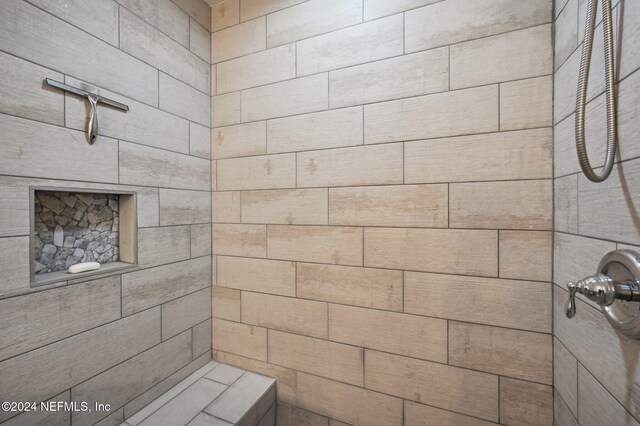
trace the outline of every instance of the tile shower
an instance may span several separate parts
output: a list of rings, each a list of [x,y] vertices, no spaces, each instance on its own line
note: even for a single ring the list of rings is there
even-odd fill
[[[586,0],[209,0],[99,0],[89,9],[85,1],[3,0],[0,4],[0,273],[0,400],[109,403],[110,411],[0,412],[0,424],[144,424],[181,418],[180,394],[191,402],[205,398],[198,388],[235,389],[232,381],[211,379],[219,365],[248,379],[253,372],[276,379],[277,403],[260,424],[296,425],[633,425],[639,417],[637,341],[617,334],[596,307],[579,298],[576,318],[565,318],[566,283],[593,273],[603,254],[620,247],[640,251],[638,147],[640,4],[634,0],[613,0],[619,91],[619,155],[612,178],[599,185],[586,181],[575,158],[573,127],[578,65],[583,38]],[[597,25],[589,95],[587,137],[591,158],[602,158],[605,128],[601,23]],[[127,113],[99,104],[100,128],[96,144],[87,144],[88,101],[42,83],[47,77],[129,106]],[[74,263],[92,260],[104,263],[102,273],[74,276],[63,272]],[[189,415],[195,425],[212,423],[213,399]],[[34,286],[35,277],[55,273],[63,278]],[[122,194],[135,199],[135,208],[122,213]],[[125,259],[124,270],[108,270]]]
[[[4,0],[0,4],[0,113],[0,344],[0,395],[3,401],[61,401],[111,404],[110,411],[0,412],[0,424],[118,424],[211,361],[211,197],[209,53],[210,35],[210,7],[198,1],[79,1],[67,2]],[[30,250],[31,210],[39,210],[37,201],[54,215],[37,216],[48,229],[53,226],[53,243],[42,241],[45,255],[54,246],[61,263],[65,253],[64,267],[79,258],[90,261],[89,246],[96,241],[105,243],[104,250],[91,246],[91,256],[98,259],[115,247],[117,229],[118,261],[124,260],[123,245],[128,235],[137,248],[126,269],[90,276],[68,275],[62,271],[35,275],[63,274],[63,280],[43,285],[31,285]],[[99,135],[95,145],[88,145],[85,131],[90,108],[84,99],[43,83],[47,77],[128,105],[128,113],[99,104]],[[125,194],[136,198],[131,220],[125,220],[120,198]],[[92,232],[79,237],[67,219]],[[136,224],[137,232],[124,230],[126,224]],[[104,272],[119,262],[103,263]],[[104,194],[90,200],[85,194]],[[95,239],[86,244],[88,234]]]

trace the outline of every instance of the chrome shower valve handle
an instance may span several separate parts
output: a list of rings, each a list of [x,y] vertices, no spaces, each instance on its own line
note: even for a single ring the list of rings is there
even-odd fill
[[[598,304],[609,322],[623,333],[635,338],[640,338],[640,296],[640,255],[634,251],[626,250],[616,250],[605,255],[600,263],[597,274],[587,277],[580,281],[566,283],[569,291],[569,297],[565,305],[565,315],[569,318],[573,318],[576,313],[576,294],[580,293],[590,300]]]
[[[577,293],[584,294],[588,299],[597,303],[601,306],[607,306],[613,303],[616,297],[615,287],[612,279],[606,275],[602,274],[598,274],[586,278],[577,282],[570,282],[566,284],[569,290],[569,298],[565,305],[565,313],[568,318],[574,317],[576,312],[575,298]]]

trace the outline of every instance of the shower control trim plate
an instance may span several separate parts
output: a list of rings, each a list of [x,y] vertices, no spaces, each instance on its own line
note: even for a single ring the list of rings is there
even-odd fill
[[[576,312],[575,296],[578,292],[588,299],[598,304],[608,320],[616,329],[633,338],[640,338],[640,254],[630,250],[615,250],[604,256],[598,268],[598,273],[577,282],[569,282],[567,286],[569,290],[569,297],[565,306],[565,313],[568,318],[572,318]]]

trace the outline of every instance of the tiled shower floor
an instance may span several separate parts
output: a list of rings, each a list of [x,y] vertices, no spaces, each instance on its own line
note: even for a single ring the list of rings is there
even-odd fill
[[[183,425],[196,426],[226,426],[230,425],[253,426],[275,426],[275,410],[276,388],[274,379],[260,375],[221,363],[211,361],[132,416],[125,420],[121,426],[179,426]]]

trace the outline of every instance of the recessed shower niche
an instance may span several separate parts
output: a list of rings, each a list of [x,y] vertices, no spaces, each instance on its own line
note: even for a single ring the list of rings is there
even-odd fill
[[[90,275],[102,274],[136,266],[136,194],[132,192],[35,187],[30,189],[31,211],[31,285],[39,285],[65,281]],[[101,265],[100,269],[76,274],[66,272],[70,266],[83,262],[97,262]]]

